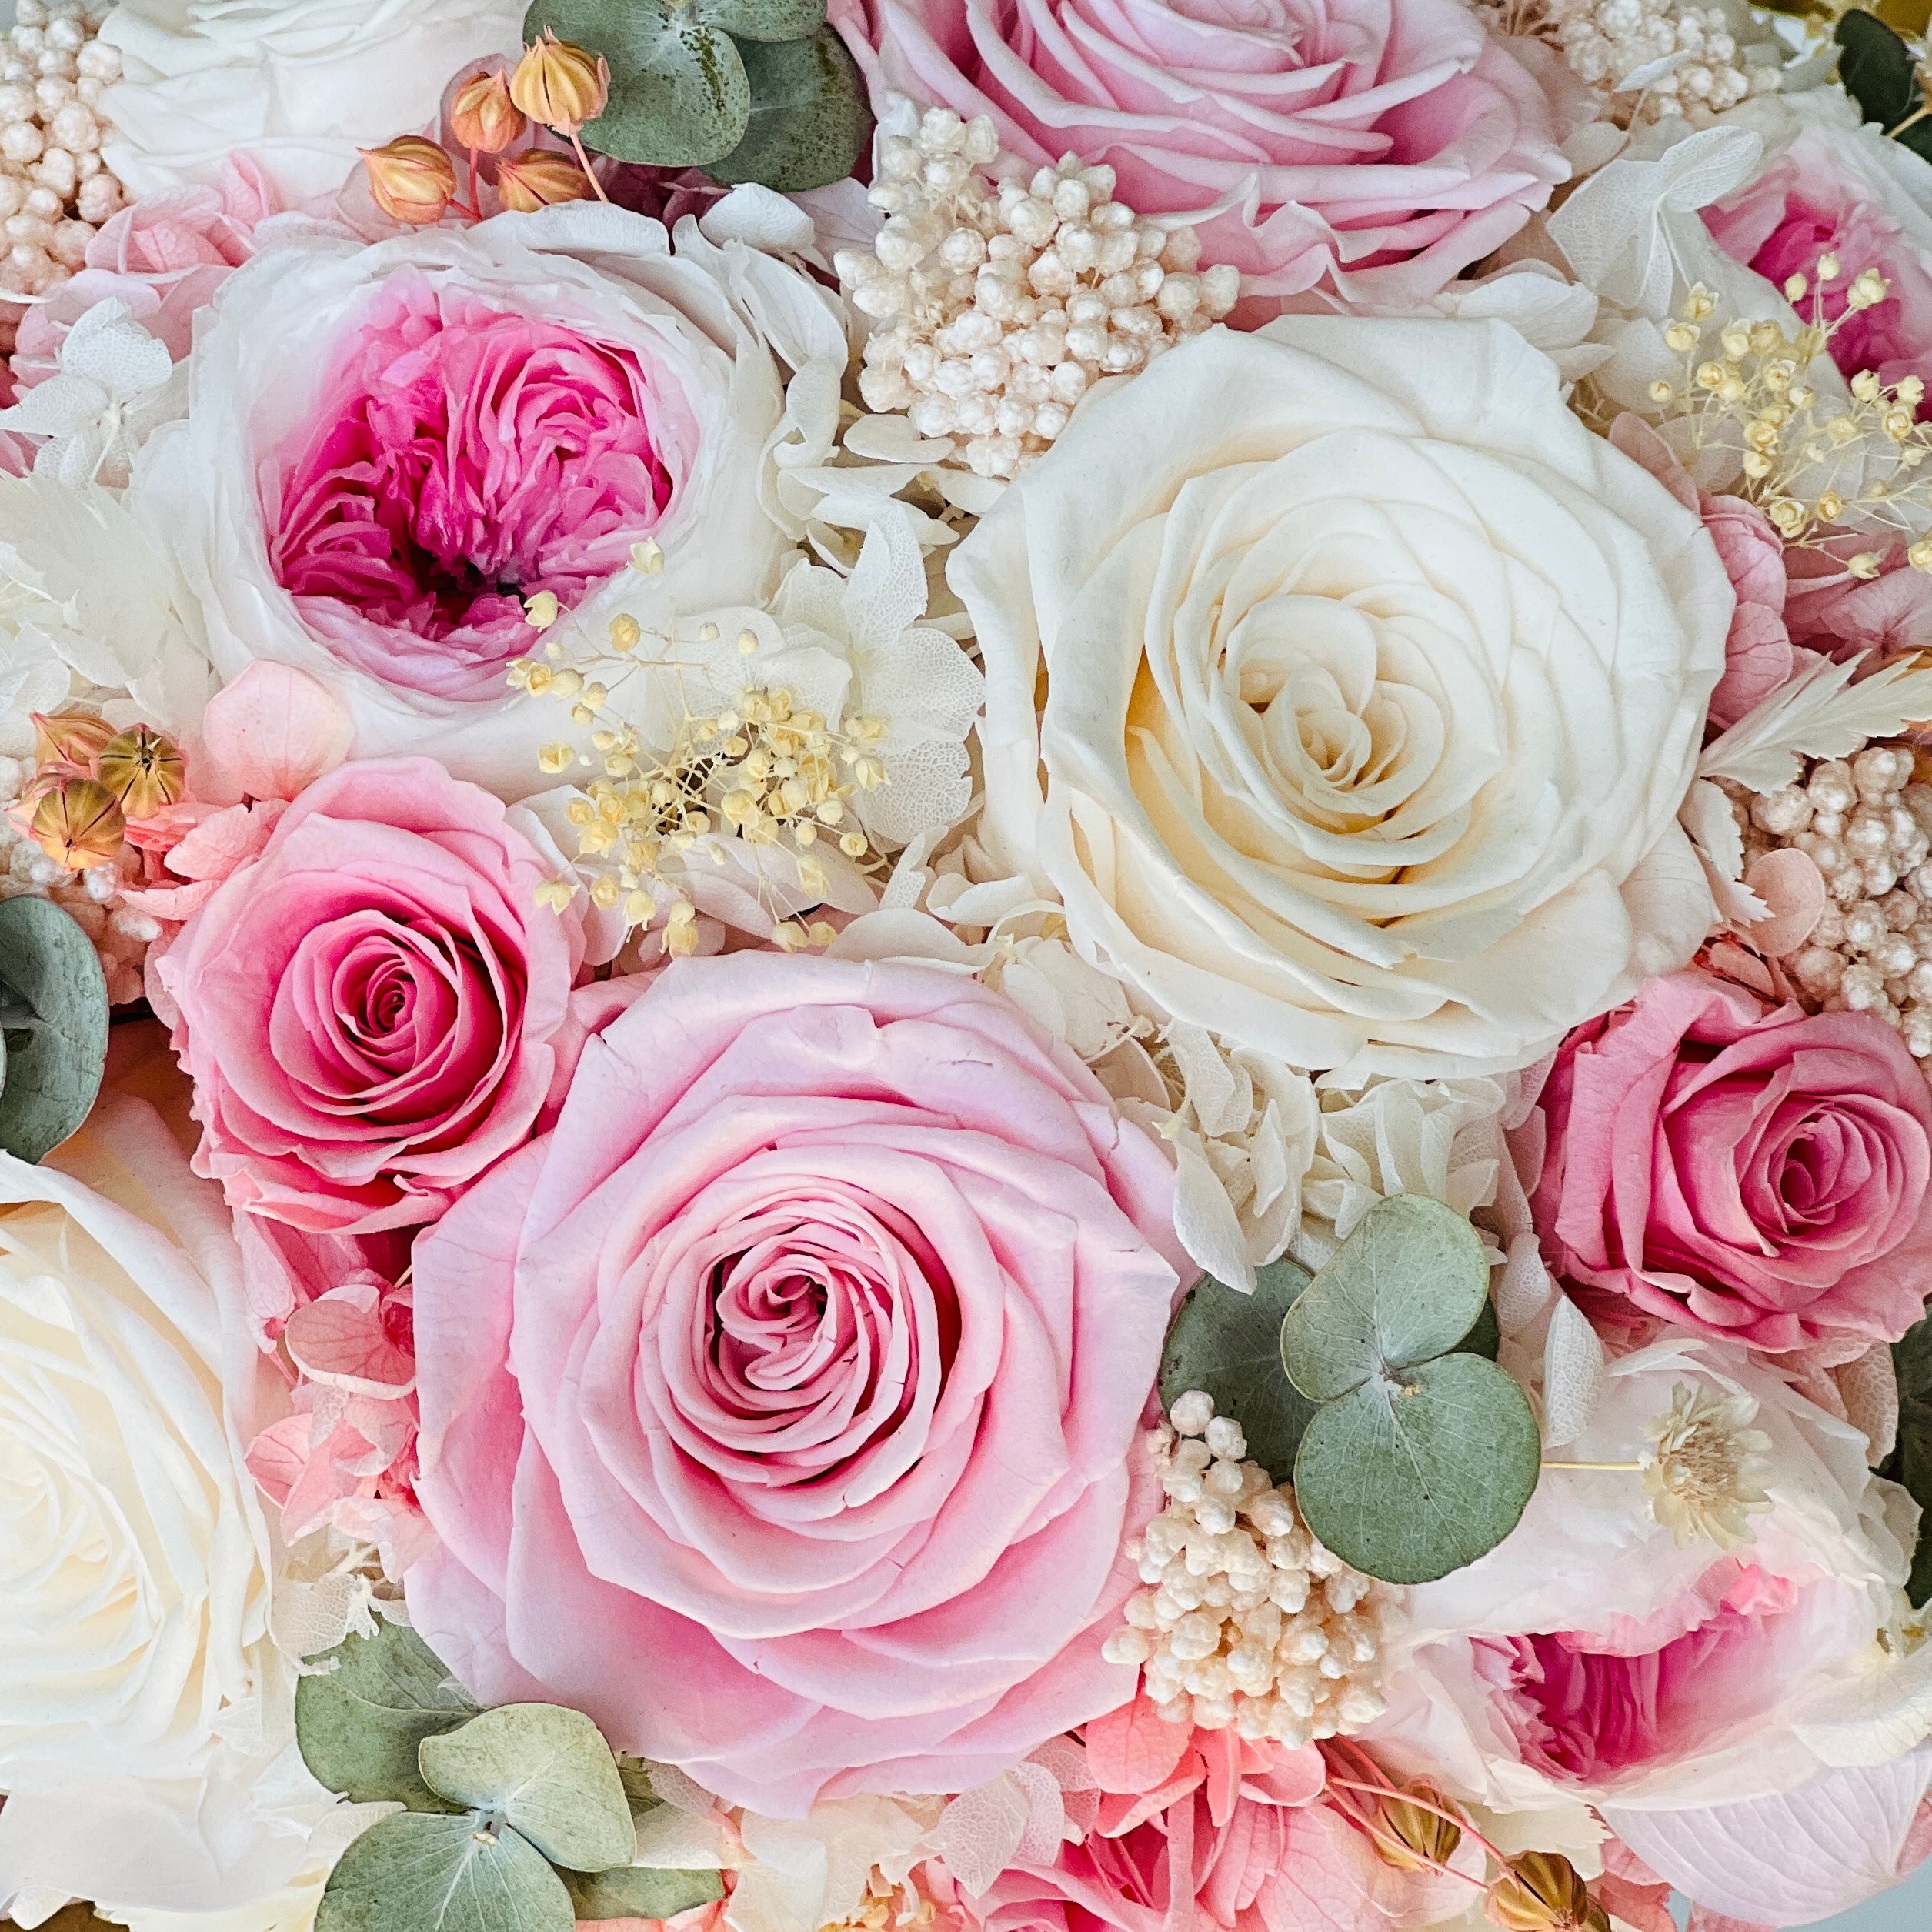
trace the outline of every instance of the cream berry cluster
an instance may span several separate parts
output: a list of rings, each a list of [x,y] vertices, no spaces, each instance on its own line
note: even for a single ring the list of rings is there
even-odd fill
[[[79,269],[95,232],[123,205],[122,186],[104,164],[99,151],[105,126],[101,99],[121,71],[118,52],[95,38],[108,8],[95,0],[18,0],[15,25],[0,48],[0,223],[5,243],[0,252],[0,294],[41,295]]]
[[[936,108],[925,113],[916,138],[889,137],[880,142],[879,175],[869,196],[887,217],[871,251],[840,250],[834,263],[855,308],[878,323],[866,343],[859,392],[872,412],[906,414],[922,437],[959,439],[970,469],[984,477],[1008,479],[1053,441],[1095,381],[1139,370],[1162,351],[1228,314],[1239,295],[1239,272],[1230,266],[1200,269],[1194,232],[1143,222],[1113,196],[1114,170],[1083,165],[1072,155],[1023,180],[990,184],[979,172],[997,160],[997,139],[989,118],[967,122]]]
[[[1180,1396],[1152,1439],[1168,1502],[1128,1548],[1146,1584],[1125,1606],[1126,1626],[1106,1640],[1108,1660],[1142,1665],[1146,1691],[1163,1718],[1299,1747],[1316,1739],[1354,1733],[1371,1723],[1386,1708],[1380,1690],[1383,1646],[1403,1622],[1397,1592],[1352,1569],[1315,1539],[1298,1513],[1292,1491],[1246,1456],[1245,1436],[1233,1418],[1215,1416],[1212,1397],[1197,1390]]]

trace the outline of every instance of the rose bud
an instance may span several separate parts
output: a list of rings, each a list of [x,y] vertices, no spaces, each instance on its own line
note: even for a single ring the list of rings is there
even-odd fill
[[[100,782],[116,798],[128,819],[143,820],[179,802],[185,794],[185,768],[181,752],[170,741],[144,726],[138,726],[113,738],[101,751],[96,771]]]
[[[454,199],[456,183],[454,163],[440,145],[422,136],[402,136],[376,149],[359,151],[365,162],[372,192],[379,208],[392,219],[409,225],[432,225],[440,220]]]
[[[498,163],[497,185],[503,208],[514,212],[530,212],[546,205],[593,197],[589,179],[572,160],[553,151],[533,148]]]
[[[532,119],[559,132],[569,135],[602,113],[608,98],[610,74],[605,58],[572,42],[560,41],[547,28],[542,37],[526,48],[509,82],[509,92],[515,105]]]
[[[459,89],[452,103],[452,118],[455,138],[467,150],[496,155],[502,153],[526,134],[529,122],[512,100],[507,75],[501,71],[484,71],[475,75]]]
[[[31,833],[44,852],[70,872],[82,870],[114,859],[122,848],[126,823],[121,807],[105,786],[90,779],[64,779],[42,798],[33,812]]]
[[[1505,1932],[1610,1932],[1608,1917],[1603,1907],[1591,1897],[1583,1881],[1568,1859],[1557,1854],[1532,1851],[1510,1860],[1503,1874],[1490,1886],[1485,1904],[1486,1916]]]

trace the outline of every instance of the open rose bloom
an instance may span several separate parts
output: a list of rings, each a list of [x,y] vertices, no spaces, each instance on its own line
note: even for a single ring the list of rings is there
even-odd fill
[[[13,0],[0,85],[0,1926],[242,1932],[1783,1932],[1911,1884],[1932,1845],[1932,125],[1900,92],[1917,48],[1863,5],[1806,36],[1734,0]]]

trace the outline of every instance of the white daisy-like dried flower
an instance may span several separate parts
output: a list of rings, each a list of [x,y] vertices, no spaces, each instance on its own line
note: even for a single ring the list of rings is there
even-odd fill
[[[1771,1505],[1762,1483],[1770,1473],[1770,1438],[1750,1426],[1758,1410],[1756,1400],[1742,1393],[1721,1399],[1690,1384],[1677,1384],[1670,1410],[1645,1425],[1652,1447],[1642,1456],[1640,1465],[1653,1517],[1684,1548],[1703,1538],[1730,1552],[1755,1540],[1748,1518]]]

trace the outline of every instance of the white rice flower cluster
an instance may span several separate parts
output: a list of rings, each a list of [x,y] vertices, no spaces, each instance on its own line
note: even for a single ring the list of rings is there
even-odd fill
[[[72,874],[48,855],[32,836],[19,829],[6,813],[32,775],[32,762],[0,756],[0,901],[28,894],[50,899],[68,913],[87,935],[101,963],[110,1006],[136,1002],[143,995],[143,966],[148,947],[161,936],[162,926],[152,916],[122,903],[121,869],[112,862]]]
[[[1233,1418],[1215,1416],[1212,1397],[1199,1390],[1181,1395],[1152,1438],[1168,1503],[1128,1548],[1146,1584],[1125,1606],[1126,1623],[1103,1647],[1109,1661],[1140,1663],[1146,1693],[1163,1718],[1300,1747],[1313,1740],[1360,1731],[1383,1713],[1380,1657],[1403,1619],[1396,1591],[1353,1570],[1320,1543],[1300,1517],[1292,1490],[1246,1457],[1246,1441]]]
[[[1226,266],[1199,269],[1199,242],[1191,229],[1162,229],[1113,199],[1116,172],[1068,156],[1025,180],[990,185],[979,172],[998,158],[997,138],[989,117],[964,122],[949,109],[927,110],[916,138],[885,137],[869,199],[888,217],[871,251],[840,250],[834,264],[855,307],[879,323],[866,343],[859,392],[875,413],[904,412],[922,437],[963,439],[966,461],[977,475],[1005,479],[1052,443],[1093,382],[1140,369],[1156,355],[1230,312],[1239,295],[1239,271]]]
[[[119,52],[95,37],[110,8],[95,0],[18,0],[15,24],[0,48],[0,220],[6,243],[0,257],[0,294],[42,295],[80,269],[95,232],[122,206],[122,185],[104,165],[99,149],[105,127],[102,97],[120,74]]]
[[[1811,762],[1802,782],[1755,796],[1727,783],[1743,829],[1746,863],[1781,846],[1807,852],[1824,874],[1830,901],[1808,940],[1784,962],[1809,1008],[1874,1012],[1898,1030],[1916,1059],[1932,1064],[1932,786],[1912,781],[1914,753],[1909,744],[1869,743],[1852,759]]]
[[[1484,9],[1507,32],[1531,32],[1554,44],[1577,78],[1611,100],[1613,118],[1626,125],[1633,118],[1653,122],[1675,112],[1699,127],[1749,97],[1778,89],[1782,71],[1775,60],[1760,63],[1744,58],[1726,9],[1685,0],[1542,0],[1530,11],[1506,0],[1500,7]],[[1638,87],[1626,87],[1629,77],[1677,56],[1678,64]]]

